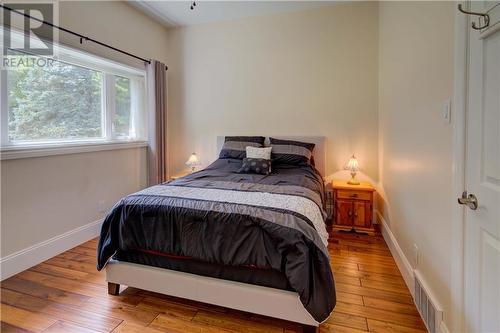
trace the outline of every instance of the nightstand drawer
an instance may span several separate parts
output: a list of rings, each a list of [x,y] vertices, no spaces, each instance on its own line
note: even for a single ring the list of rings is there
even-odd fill
[[[371,200],[372,196],[371,192],[362,191],[344,190],[337,190],[337,197],[340,199],[348,199],[367,200]]]

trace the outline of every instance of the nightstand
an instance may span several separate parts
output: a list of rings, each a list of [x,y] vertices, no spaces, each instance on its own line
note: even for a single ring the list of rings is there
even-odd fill
[[[350,185],[345,181],[334,181],[332,182],[334,207],[334,221],[333,226],[334,230],[340,230],[349,231],[353,230],[373,234],[374,230],[372,222],[373,214],[373,198],[375,190],[369,183],[362,183],[359,185]]]
[[[188,171],[187,169],[174,174],[169,177],[170,180],[175,180],[182,177],[189,175],[191,173],[189,169]]]

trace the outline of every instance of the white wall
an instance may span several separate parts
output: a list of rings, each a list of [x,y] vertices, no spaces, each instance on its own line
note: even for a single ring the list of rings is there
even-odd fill
[[[147,161],[145,148],[130,149],[1,161],[1,256],[3,257],[97,220],[103,216],[98,211],[98,202],[104,200],[107,208],[111,207],[119,198],[146,186],[147,180]],[[155,58],[166,62],[167,41],[166,29],[124,2],[112,1],[85,2],[60,2],[60,25],[147,58]],[[93,46],[87,43],[80,47],[78,38],[61,33],[60,40],[67,44],[82,48],[103,56],[137,66],[142,66],[141,63],[100,47]]]
[[[453,78],[454,2],[380,2],[379,25],[379,127],[380,177],[382,198],[379,208],[407,258],[413,263],[413,244],[417,244],[420,253],[417,267],[444,309],[445,321],[450,328],[450,277],[452,180],[451,176],[452,156],[452,127],[442,118],[442,108],[446,99],[452,98]]]
[[[324,135],[327,139],[327,175],[335,172],[345,164],[353,152],[357,154],[364,172],[374,179],[378,176],[377,128],[378,88],[378,11],[376,2],[345,3],[303,11],[186,27],[169,30],[169,146],[170,170],[175,172],[185,168],[184,162],[194,150],[205,165],[216,159],[216,135]]]

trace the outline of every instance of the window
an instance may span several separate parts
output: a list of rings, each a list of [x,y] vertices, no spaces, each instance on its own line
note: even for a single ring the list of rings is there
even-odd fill
[[[128,137],[130,133],[130,111],[131,107],[130,92],[130,80],[126,78],[122,77],[114,77],[115,85],[115,115],[113,124],[114,128],[114,132],[117,137]]]
[[[50,67],[34,67],[20,66],[7,71],[8,111],[8,141],[14,143],[56,140],[68,140],[102,138],[104,134],[103,127],[104,120],[103,113],[103,92],[102,86],[104,77],[102,72],[57,61]]]
[[[33,62],[26,62],[2,71],[2,102],[1,143],[2,149],[83,143],[101,143],[142,141],[146,138],[144,97],[145,93],[144,72],[91,55],[64,47],[59,46],[58,59],[51,62],[51,66],[33,66]],[[21,59],[25,57],[36,59],[40,56],[11,51],[9,56]]]

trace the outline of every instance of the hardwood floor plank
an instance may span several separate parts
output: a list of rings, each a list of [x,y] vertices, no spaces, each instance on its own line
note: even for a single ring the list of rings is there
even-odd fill
[[[0,306],[0,312],[2,316],[2,321],[13,326],[30,331],[35,332],[41,332],[49,327],[54,324],[57,320],[51,317],[37,313],[32,312],[28,311],[15,307],[2,303]]]
[[[98,331],[93,330],[79,326],[77,325],[62,321],[57,321],[57,322],[42,332],[45,333],[97,333]]]
[[[327,319],[326,323],[349,327],[361,330],[368,330],[367,321],[365,317],[348,314],[338,312],[334,310],[331,316]]]
[[[69,252],[67,251],[60,254],[55,257],[49,259],[44,262],[45,263],[46,263],[50,260],[56,258],[69,260],[73,260],[78,257],[78,254],[73,252]]]
[[[362,283],[363,281],[364,280],[369,281],[373,281],[386,283],[390,283],[402,286],[406,286],[406,283],[402,277],[396,276],[385,275],[376,273],[365,272],[359,271],[363,273],[363,277],[360,277]]]
[[[33,333],[33,331],[31,331],[12,325],[2,321],[0,323],[0,332],[5,333]]]
[[[6,312],[2,314],[2,331],[27,333],[42,332],[112,332],[117,333],[204,332],[242,332],[246,333],[261,332],[302,332],[302,326],[298,324],[187,300],[129,287],[124,289],[117,297],[108,295],[104,272],[96,272],[96,238],[46,261],[3,282],[1,286],[2,308],[8,307]],[[412,298],[387,246],[380,235],[371,236],[335,233],[329,241],[329,250],[337,291],[337,306],[328,320],[321,325],[320,332],[355,333],[371,331],[393,333],[425,333],[425,328],[413,304]],[[35,320],[28,325],[21,326],[21,318],[35,315]]]
[[[320,333],[365,333],[368,331],[364,330],[361,330],[348,327],[327,323],[325,323],[320,326]]]
[[[337,301],[341,301],[347,303],[354,303],[352,304],[364,305],[362,296],[350,293],[347,293],[338,291],[336,292],[337,300]]]
[[[417,310],[413,304],[407,304],[392,302],[365,296],[363,296],[364,306],[382,309],[389,311],[417,316],[420,316]]]
[[[350,255],[356,255],[361,253],[364,254],[376,254],[378,255],[392,258],[392,255],[389,249],[387,248],[382,247],[378,246],[365,246],[351,245],[347,245],[347,249]]]
[[[88,298],[86,296],[74,293],[43,285],[36,282],[21,279],[13,277],[6,280],[2,281],[2,288],[16,291],[25,294],[30,295],[64,304],[76,305],[80,305],[84,303]]]
[[[69,250],[68,251],[68,252],[77,253],[81,255],[84,255],[92,258],[96,257],[97,253],[97,252],[96,248],[90,248],[82,246],[78,246]]]
[[[339,247],[329,247],[328,250],[329,254],[332,255],[336,255],[340,256],[342,253],[342,249]]]
[[[376,289],[372,288],[355,286],[341,283],[336,283],[336,287],[338,291],[344,292],[346,293],[350,293],[361,296],[367,296],[395,302],[403,303],[408,304],[413,304],[413,300],[411,295],[407,295],[390,291]]]
[[[401,285],[406,285],[404,280],[401,276],[391,275],[385,275],[383,274],[364,271],[360,271],[356,269],[351,269],[344,267],[340,266],[334,266],[332,270],[335,277],[338,274],[342,274],[363,279],[375,281],[386,282],[393,283]]]
[[[343,263],[348,263],[361,264],[372,265],[383,266],[389,268],[396,269],[398,272],[396,263],[392,260],[384,259],[388,257],[384,257],[373,255],[368,256],[356,255],[349,255],[345,254],[340,256],[336,255],[331,255],[330,257],[331,261],[336,262],[334,261],[339,261]]]
[[[401,274],[397,267],[393,267],[381,265],[369,264],[364,264],[360,263],[359,265],[358,263],[358,269],[361,271],[365,271],[375,273],[380,273],[386,275],[402,276],[401,275]]]
[[[181,319],[167,315],[161,314],[148,326],[150,327],[159,330],[163,332],[174,333],[184,333],[188,332],[199,333],[234,333],[236,332],[222,328],[195,322],[189,321],[185,321]]]
[[[424,330],[402,326],[395,324],[372,319],[368,319],[369,332],[380,333],[424,333],[426,332],[425,328]]]
[[[362,279],[361,284],[363,287],[374,288],[376,289],[389,291],[399,293],[407,295],[411,295],[410,292],[406,286],[407,285],[396,284],[389,282],[374,281],[370,280]]]
[[[131,323],[127,322],[123,322],[111,332],[116,333],[161,333],[165,331],[163,331],[157,330],[150,327],[145,327]]]
[[[102,332],[108,332],[112,330],[121,323],[121,320],[86,311],[82,309],[64,305],[51,301],[27,295],[4,289],[2,289],[2,302],[11,306],[28,311],[41,314],[44,316],[50,316],[59,320],[61,320],[74,323],[87,328]]]
[[[384,241],[382,236],[376,235],[372,236],[359,234],[347,234],[339,232],[335,232],[330,236],[340,244],[344,242],[349,243],[363,244],[367,244],[379,246],[387,248],[387,246]]]
[[[334,276],[335,282],[347,284],[355,285],[357,286],[361,286],[361,282],[359,278],[350,276],[346,274],[340,274],[342,273],[338,274],[335,274]]]
[[[51,265],[46,263],[42,263],[29,269],[32,271],[65,278],[73,280],[78,280],[89,276],[89,273],[85,272],[78,271],[57,266]]]
[[[350,262],[346,260],[344,259],[346,258],[331,258],[330,260],[330,264],[333,269],[352,270],[359,270],[358,264],[355,262]]]
[[[93,298],[88,301],[80,307],[80,309],[110,317],[125,321],[139,325],[146,326],[152,322],[160,313],[158,311],[142,309],[124,304],[121,302],[116,302],[109,297],[101,299]]]
[[[338,301],[335,311],[348,314],[359,316],[363,316],[369,319],[373,319],[392,323],[397,324],[403,326],[414,328],[424,329],[425,327],[420,317],[411,315],[403,314],[387,311],[383,309],[379,309],[368,307],[345,303],[339,302]]]
[[[64,258],[55,257],[45,261],[45,263],[60,267],[74,270],[84,272],[91,272],[96,271],[96,267],[95,263],[86,261],[78,260],[76,257],[68,260]],[[78,256],[80,254],[75,254]]]
[[[91,297],[102,297],[107,294],[107,285],[104,284],[104,279],[102,285],[98,285],[87,283],[87,284],[67,279],[55,277],[53,276],[31,271],[24,271],[15,276],[20,278],[20,279],[32,281],[46,286],[60,289],[65,291],[72,292]]]
[[[165,314],[182,319],[187,321],[192,320],[198,310],[196,307],[192,306],[184,305],[176,303],[161,299],[151,297],[147,297],[137,305],[137,308],[152,311],[156,311],[162,314]]]
[[[257,333],[261,332],[266,333],[281,333],[284,328],[275,325],[253,322],[243,316],[232,313],[220,314],[222,313],[212,312],[201,310],[193,317],[193,322],[201,323],[222,328],[225,329],[245,333]]]
[[[199,310],[205,310],[209,311],[216,312],[226,313],[229,309],[218,306],[199,302],[191,300],[183,299],[175,297],[138,289],[129,287],[123,291],[122,291],[120,295],[125,294],[130,294],[141,295],[147,298],[152,297],[156,299],[160,299],[175,303],[180,305],[191,306],[196,308]]]

